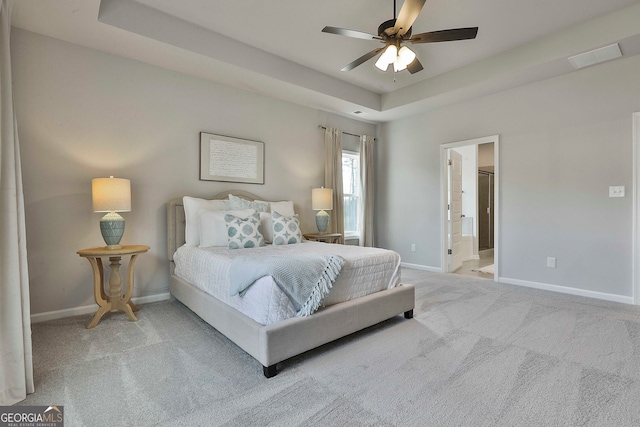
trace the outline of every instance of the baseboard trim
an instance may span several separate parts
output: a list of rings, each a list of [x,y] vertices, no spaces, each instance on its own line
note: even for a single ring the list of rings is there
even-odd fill
[[[526,287],[550,291],[586,297],[603,300],[633,305],[633,297],[587,290],[543,283],[500,277],[498,280],[499,283],[509,284]]]
[[[53,320],[80,315],[91,314],[96,312],[97,308],[96,304],[66,309],[34,314],[30,316],[32,324],[46,321]],[[138,297],[133,297],[132,300],[135,304],[142,304],[156,302],[170,299],[170,293],[164,293]]]
[[[416,264],[401,262],[401,267],[409,268],[427,271],[437,273],[441,273],[442,269],[437,267],[433,267]]]

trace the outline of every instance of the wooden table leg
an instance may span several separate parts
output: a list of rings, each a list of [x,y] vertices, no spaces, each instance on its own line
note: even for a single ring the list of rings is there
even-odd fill
[[[131,301],[130,301],[126,303],[131,308],[133,312],[135,312],[139,311],[139,308]]]
[[[131,301],[131,297],[133,292],[134,286],[134,269],[135,261],[137,260],[138,254],[133,254],[130,259],[128,267],[127,288],[125,294],[122,299],[121,307],[128,315],[130,320],[134,321],[138,320],[132,311],[138,311],[138,308]]]
[[[100,277],[100,296],[101,296],[103,300],[107,300],[107,297],[105,292],[104,283],[105,285],[104,278],[104,272],[102,260],[100,257],[95,258],[96,261]]]
[[[109,256],[111,271],[109,282],[109,301],[111,304],[111,311],[115,313],[119,309],[118,305],[121,295],[121,278],[119,270],[121,257],[119,256]]]
[[[111,303],[107,301],[104,291],[104,281],[101,258],[87,257],[87,259],[90,263],[94,274],[94,297],[96,302],[99,306],[98,310],[95,314],[87,329],[95,327],[105,313],[111,309]]]
[[[107,305],[103,306],[101,306],[95,314],[92,320],[88,326],[87,325],[87,329],[91,329],[95,327],[98,323],[104,314],[110,311],[111,307],[111,303],[107,303]]]

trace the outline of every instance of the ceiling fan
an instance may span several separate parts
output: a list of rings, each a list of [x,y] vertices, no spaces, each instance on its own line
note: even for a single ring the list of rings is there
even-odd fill
[[[403,44],[407,43],[415,44],[474,39],[478,31],[478,27],[461,28],[436,31],[412,35],[412,26],[427,0],[405,0],[398,17],[384,22],[378,28],[378,36],[360,31],[328,26],[324,27],[322,32],[368,40],[377,40],[385,44],[385,46],[374,50],[353,61],[340,70],[348,72],[384,51],[374,65],[383,72],[393,63],[395,73],[406,69],[412,74],[420,71],[424,68],[413,51]],[[396,8],[394,0],[394,18],[396,15]]]

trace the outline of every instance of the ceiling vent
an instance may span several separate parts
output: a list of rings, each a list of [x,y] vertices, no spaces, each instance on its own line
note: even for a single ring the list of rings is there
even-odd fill
[[[600,48],[570,57],[568,59],[574,68],[578,69],[617,58],[622,56],[618,43],[616,43],[611,45]]]

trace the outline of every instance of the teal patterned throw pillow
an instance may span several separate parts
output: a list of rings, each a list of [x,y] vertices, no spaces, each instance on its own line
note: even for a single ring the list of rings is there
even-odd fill
[[[272,214],[273,232],[273,245],[283,245],[300,243],[303,241],[299,223],[299,219],[297,214],[289,217],[285,217],[274,211]]]
[[[257,212],[247,218],[240,218],[229,214],[225,215],[225,224],[227,229],[228,241],[228,248],[232,249],[251,248],[265,246],[265,242],[263,237],[259,214]]]
[[[269,203],[264,201],[252,201],[248,200],[229,194],[229,198],[230,204],[232,210],[253,209],[259,212],[269,212]]]

